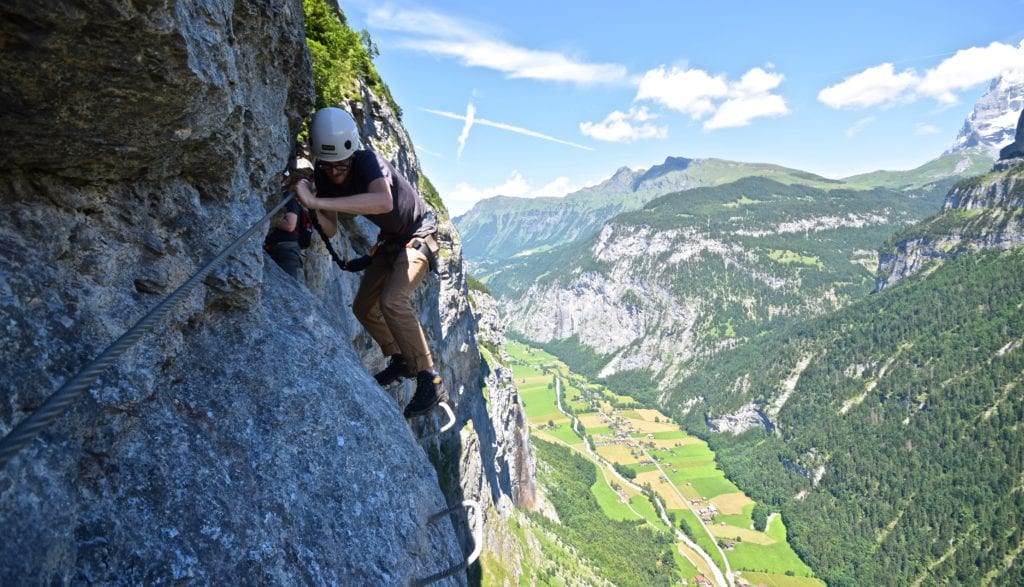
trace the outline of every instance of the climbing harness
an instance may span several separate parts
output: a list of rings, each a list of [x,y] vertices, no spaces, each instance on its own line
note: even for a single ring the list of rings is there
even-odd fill
[[[465,500],[460,503],[432,515],[427,521],[427,525],[433,525],[448,515],[464,507],[473,509],[476,514],[476,521],[473,534],[475,544],[474,549],[466,559],[458,564],[448,569],[411,582],[411,587],[422,587],[436,582],[453,575],[466,569],[476,561],[482,551],[483,541],[483,513],[478,502],[474,500]]]
[[[31,440],[54,421],[85,391],[89,389],[97,378],[129,348],[165,317],[176,304],[221,263],[262,227],[275,214],[291,200],[293,195],[284,199],[240,236],[148,313],[75,376],[47,398],[40,407],[16,425],[0,442],[0,469],[4,466]]]
[[[346,262],[342,260],[334,248],[329,237],[327,236],[319,222],[317,211],[310,211],[309,217],[314,228],[321,238],[329,254],[336,264],[343,270],[348,270]]]
[[[416,250],[423,254],[428,260],[428,266],[431,272],[438,273],[436,257],[433,251],[427,246],[426,242],[419,238],[413,238],[406,247]]]

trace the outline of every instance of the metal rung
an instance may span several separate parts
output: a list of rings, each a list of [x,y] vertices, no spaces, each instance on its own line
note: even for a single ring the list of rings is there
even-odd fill
[[[448,422],[437,431],[426,435],[417,439],[418,443],[422,443],[435,438],[452,428],[455,424],[455,416],[453,411],[447,402],[442,402],[437,405],[442,408],[448,415]]]
[[[427,524],[431,525],[442,519],[453,512],[463,507],[474,509],[477,513],[473,536],[475,544],[474,549],[466,559],[458,564],[448,569],[411,582],[411,587],[420,587],[434,583],[466,569],[478,559],[482,550],[483,540],[483,512],[478,502],[474,500],[465,500],[460,504],[436,513],[428,519]]]

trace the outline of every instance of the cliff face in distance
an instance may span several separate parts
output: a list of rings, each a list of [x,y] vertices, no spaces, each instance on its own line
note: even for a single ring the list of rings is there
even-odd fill
[[[476,459],[453,431],[422,450],[414,437],[436,429],[437,422],[404,423],[396,398],[380,390],[369,375],[383,360],[352,318],[349,306],[358,277],[337,271],[318,244],[307,253],[305,284],[296,283],[263,254],[259,236],[245,243],[153,331],[145,336],[61,417],[8,464],[0,481],[0,582],[153,583],[162,581],[399,584],[455,566],[469,550],[468,519],[458,514],[428,526],[426,518],[462,497],[479,497],[459,485],[460,461]],[[311,70],[303,36],[302,5],[296,0],[257,0],[253,2],[130,6],[113,2],[67,3],[57,15],[38,3],[15,1],[0,7],[5,50],[1,58],[0,126],[10,147],[1,152],[0,194],[7,212],[0,222],[0,321],[3,325],[0,430],[3,434],[277,202],[277,181],[302,118],[312,109]],[[501,446],[482,407],[480,364],[464,284],[459,239],[449,225],[442,230],[441,270],[418,291],[416,300],[458,414],[460,429],[471,418],[480,445]],[[396,120],[368,94],[353,108],[369,141],[414,176],[416,162]],[[377,231],[361,221],[347,221],[335,245],[344,252],[363,251]],[[474,470],[494,470],[514,449],[491,450]],[[473,480],[496,500],[507,490]]]
[[[990,249],[1006,250],[1024,243],[1024,157],[998,161],[991,173],[959,183],[950,190],[941,213],[907,229],[890,239],[892,243],[881,251],[876,282],[876,292],[887,288],[916,273],[934,269],[943,262],[964,253]]]

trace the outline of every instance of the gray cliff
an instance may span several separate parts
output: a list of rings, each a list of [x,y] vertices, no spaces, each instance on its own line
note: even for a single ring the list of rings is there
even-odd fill
[[[536,479],[536,461],[530,448],[528,421],[509,365],[510,359],[505,351],[506,328],[499,314],[497,301],[488,293],[473,289],[469,295],[477,321],[477,336],[483,347],[487,365],[485,383],[488,394],[487,406],[474,409],[474,422],[493,422],[491,429],[481,431],[474,425],[463,430],[463,443],[469,455],[477,451],[491,455],[490,461],[497,464],[489,470],[476,471],[486,460],[464,461],[464,485],[479,479],[480,487],[476,492],[487,508],[484,545],[484,552],[500,562],[518,584],[529,579],[522,574],[525,560],[533,560],[537,555],[519,537],[513,526],[525,522],[517,510],[540,511],[543,499],[538,490]]]
[[[1024,157],[997,161],[989,174],[960,182],[949,191],[941,213],[919,224],[909,228],[893,239],[893,244],[880,251],[876,282],[876,291],[881,291],[915,274],[935,268],[938,264],[964,253],[989,249],[1006,250],[1024,243]]]
[[[348,310],[357,278],[334,269],[319,243],[307,253],[304,282],[293,281],[263,254],[258,237],[250,240],[136,345],[0,472],[0,583],[139,583],[402,584],[457,564],[472,547],[467,516],[461,513],[427,526],[427,517],[464,497],[491,503],[525,501],[509,471],[525,470],[514,443],[522,441],[499,413],[497,433],[480,392],[482,373],[456,232],[444,222],[440,270],[416,294],[422,318],[458,416],[457,429],[421,447],[415,438],[436,429],[438,422],[424,420],[408,426],[400,414],[403,389],[381,390],[368,375],[383,362]],[[3,326],[0,432],[5,433],[277,202],[277,174],[286,164],[292,138],[312,103],[311,73],[298,0],[210,1],[191,3],[66,2],[60,10],[19,0],[0,7],[5,49],[1,58],[0,129],[4,138],[0,191],[7,212],[0,222],[0,322]],[[365,90],[363,101],[351,105],[369,142],[415,180],[416,160],[397,119]],[[363,253],[376,232],[363,221],[347,220],[335,245],[345,254]],[[475,441],[463,442],[469,420]]]

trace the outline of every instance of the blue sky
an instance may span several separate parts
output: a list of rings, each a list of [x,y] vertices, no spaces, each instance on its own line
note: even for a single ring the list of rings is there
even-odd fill
[[[494,196],[560,196],[606,179],[624,165],[638,170],[660,163],[668,156],[774,163],[836,178],[878,169],[910,169],[940,155],[949,146],[991,78],[1009,68],[1024,70],[1024,0],[1002,0],[832,3],[781,0],[777,2],[539,2],[531,0],[504,3],[456,1],[408,2],[340,2],[352,28],[368,30],[381,51],[374,62],[399,104],[422,166],[455,216],[467,210],[480,198]]]

